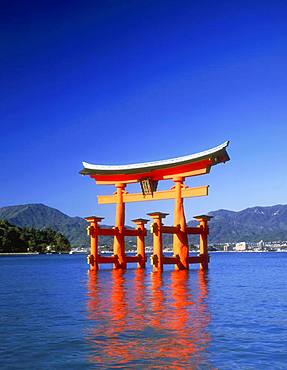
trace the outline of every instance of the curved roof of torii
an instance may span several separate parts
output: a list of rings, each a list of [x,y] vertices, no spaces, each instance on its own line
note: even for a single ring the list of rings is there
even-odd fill
[[[227,141],[222,144],[208,150],[193,154],[169,159],[150,162],[122,165],[100,165],[83,162],[83,168],[79,173],[83,175],[89,175],[99,181],[110,181],[135,180],[139,181],[141,178],[148,177],[157,180],[164,178],[164,175],[175,175],[181,173],[185,173],[206,168],[209,172],[210,167],[216,164],[228,161],[229,157],[226,149],[230,141]]]

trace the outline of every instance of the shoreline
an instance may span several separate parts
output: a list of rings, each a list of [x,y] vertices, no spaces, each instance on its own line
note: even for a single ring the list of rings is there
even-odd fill
[[[13,252],[14,253],[3,252],[5,253],[0,253],[0,256],[10,256],[25,255],[39,255],[39,252],[21,252],[17,253]]]
[[[88,254],[83,252],[73,253],[49,253],[29,252],[21,252],[19,253],[0,253],[0,257],[3,256],[23,256],[42,255],[69,255]],[[210,254],[217,253],[287,253],[287,250],[273,251],[254,251],[250,250],[248,251],[211,251],[207,252]],[[110,254],[113,252],[105,252],[107,253],[102,253],[105,254]],[[172,253],[172,251],[167,251],[164,253]],[[193,254],[198,252],[191,251],[192,255]],[[153,253],[151,252],[145,252],[148,253]],[[127,252],[130,253],[134,253],[132,252]]]

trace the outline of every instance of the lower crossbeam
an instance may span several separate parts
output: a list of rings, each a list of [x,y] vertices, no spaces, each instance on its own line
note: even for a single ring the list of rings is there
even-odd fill
[[[99,263],[116,263],[118,260],[119,259],[115,256],[98,256],[97,261]]]
[[[170,256],[172,257],[164,256],[163,257],[163,264],[177,264],[179,262],[179,258],[178,257]]]
[[[189,257],[188,260],[189,264],[200,263],[201,261],[201,257],[199,256],[191,256],[193,257]]]
[[[139,263],[141,261],[141,257],[139,256],[126,256],[125,259],[126,257],[126,262],[129,263]]]

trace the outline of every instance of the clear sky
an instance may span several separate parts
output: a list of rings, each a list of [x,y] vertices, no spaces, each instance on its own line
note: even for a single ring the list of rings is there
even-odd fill
[[[189,220],[193,215],[222,208],[236,210],[252,206],[286,203],[287,176],[286,171],[287,149],[287,1],[206,1],[159,0],[29,1],[1,1],[0,111],[1,132],[0,141],[0,206],[30,203],[42,203],[59,209],[67,214],[83,216],[94,214],[106,217],[106,223],[113,223],[114,206],[97,206],[96,195],[113,193],[113,187],[97,186],[90,178],[78,175],[82,161],[100,164],[121,164],[163,159],[189,154],[213,147],[227,140],[231,141],[229,149],[231,162],[213,167],[210,175],[189,179],[187,185],[210,185],[209,197],[186,200],[186,215]],[[134,204],[127,205],[127,220],[152,211],[172,211],[172,201]],[[170,183],[162,184],[160,188],[169,188]]]

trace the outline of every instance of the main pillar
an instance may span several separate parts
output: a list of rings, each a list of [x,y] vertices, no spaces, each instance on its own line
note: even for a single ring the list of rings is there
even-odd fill
[[[189,269],[189,265],[188,258],[189,256],[188,237],[186,230],[186,221],[184,211],[183,201],[182,194],[182,189],[184,186],[184,177],[174,177],[173,180],[175,184],[174,186],[175,190],[175,195],[174,218],[174,226],[180,226],[180,231],[173,236],[173,247],[174,255],[179,256],[180,262],[175,268],[180,270],[185,269]]]
[[[141,268],[145,268],[146,261],[145,248],[145,242],[146,230],[144,225],[148,222],[148,220],[139,218],[139,219],[132,220],[137,226],[137,230],[141,231],[140,232],[140,235],[137,236],[137,256],[140,257],[140,261],[138,263],[138,267]]]
[[[151,213],[147,214],[153,219],[152,229],[153,237],[153,254],[152,258],[153,270],[156,271],[162,271],[163,269],[163,255],[162,234],[162,219],[166,217],[169,214],[160,212],[154,212],[156,213]]]
[[[200,235],[200,246],[199,244],[200,251],[200,255],[199,253],[200,259],[200,270],[207,270],[208,268],[209,259],[208,252],[208,239],[207,241],[209,231],[208,226],[208,222],[212,217],[213,216],[201,215],[199,216],[193,217],[199,222],[201,230]]]
[[[114,238],[114,242],[113,249],[114,255],[118,257],[117,262],[114,267],[119,268],[126,269],[125,243],[124,238],[125,211],[125,205],[123,201],[123,195],[125,191],[125,184],[120,183],[116,183],[116,212],[115,227],[118,231]]]

